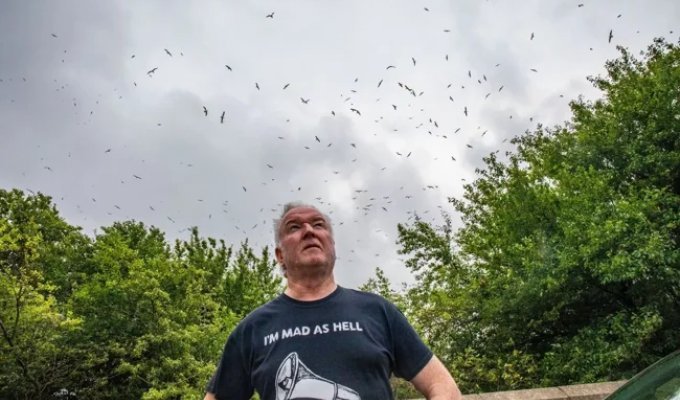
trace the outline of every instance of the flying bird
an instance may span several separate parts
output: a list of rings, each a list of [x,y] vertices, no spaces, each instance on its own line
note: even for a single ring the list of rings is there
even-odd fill
[[[533,68],[531,68],[530,71],[535,72],[537,72],[537,70]]]
[[[172,57],[172,53],[167,49],[164,49],[165,53],[171,57]]]
[[[613,37],[613,30],[610,30],[609,33],[608,39],[608,43],[611,43],[611,41]]]
[[[148,71],[147,72],[147,73],[150,77],[153,73],[155,73],[158,68],[159,67],[154,67],[154,68]]]
[[[232,71],[232,68],[228,65],[225,64],[225,67],[230,71]]]
[[[225,117],[226,111],[223,111],[220,117],[220,123],[224,123],[224,119]]]
[[[104,152],[106,153],[110,153],[111,152],[111,148],[109,148]]]
[[[283,87],[282,89],[284,90],[288,88],[290,84],[291,83],[286,83]]]
[[[55,38],[59,37],[55,34],[53,33],[52,33],[51,36]]]
[[[391,65],[390,65],[386,67],[386,70],[389,70],[391,68],[397,68],[395,66]]]
[[[468,110],[466,105],[464,108],[464,112],[465,116],[468,116]]]
[[[308,104],[310,100],[311,99],[305,99],[301,97],[300,98],[301,102],[305,104]]]
[[[140,176],[136,175],[133,174],[133,177],[140,180],[142,179]]]
[[[378,82],[377,87],[379,88],[381,85],[383,81],[383,79],[382,79]]]
[[[205,116],[206,116],[208,115],[208,111],[206,107],[204,105],[203,107],[203,111]]]
[[[412,58],[412,62],[415,67],[416,63],[416,59],[412,57],[411,60]]]
[[[256,82],[255,81],[255,86],[257,90],[260,90],[259,84]]]
[[[533,31],[530,36],[530,40],[533,40],[534,36],[535,36]]]
[[[351,111],[354,112],[360,116],[361,116],[361,114],[359,110],[355,108],[350,108]]]
[[[320,143],[321,142],[318,136],[315,135],[315,140]]]
[[[274,12],[269,13],[271,14],[267,14],[265,18],[269,18],[273,19],[274,17]]]
[[[247,190],[245,186],[242,186],[243,191],[246,192],[247,192]]]

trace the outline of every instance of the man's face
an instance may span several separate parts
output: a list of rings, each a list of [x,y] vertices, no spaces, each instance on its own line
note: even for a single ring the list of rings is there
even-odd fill
[[[311,272],[320,267],[328,267],[332,269],[335,259],[334,242],[329,224],[321,213],[314,208],[304,207],[298,207],[287,212],[281,222],[279,234],[279,244],[275,251],[277,260],[289,273],[299,271]]]

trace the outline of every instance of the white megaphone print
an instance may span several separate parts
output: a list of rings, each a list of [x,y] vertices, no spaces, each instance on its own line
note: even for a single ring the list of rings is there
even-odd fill
[[[299,358],[297,352],[292,352],[283,360],[278,369],[276,376],[276,400],[360,400],[359,394],[352,389],[319,376],[310,370]]]

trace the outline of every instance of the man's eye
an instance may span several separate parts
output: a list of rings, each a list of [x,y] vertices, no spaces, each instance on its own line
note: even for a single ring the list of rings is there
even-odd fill
[[[298,229],[299,227],[299,225],[295,225],[295,224],[293,225],[289,225],[288,230],[290,231],[294,231]]]
[[[324,228],[325,226],[326,225],[322,222],[318,222],[314,224],[315,227],[320,228]]]

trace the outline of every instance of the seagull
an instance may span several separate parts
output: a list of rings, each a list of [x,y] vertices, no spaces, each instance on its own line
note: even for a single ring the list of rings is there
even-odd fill
[[[104,152],[107,153],[111,152],[111,148],[109,148]]]
[[[274,17],[274,12],[273,12],[269,14],[267,14],[265,18],[269,18],[273,19]]]
[[[386,67],[386,70],[389,70],[391,68],[397,68],[395,66],[391,65],[390,65]]]
[[[351,111],[354,112],[360,116],[361,116],[361,114],[359,110],[355,108],[350,108]]]
[[[260,90],[259,84],[256,82],[255,81],[255,86],[257,90]]]
[[[414,67],[416,64],[416,59],[412,57],[412,59],[411,57]]]
[[[232,68],[228,65],[225,64],[225,67],[230,71],[232,71]]]
[[[208,115],[208,111],[206,107],[204,105],[203,107],[203,111],[205,116],[206,116]]]
[[[140,176],[136,175],[133,174],[133,177],[140,180],[142,179]]]
[[[315,135],[315,140],[320,143],[321,142],[318,136]]]
[[[613,37],[613,30],[610,30],[608,38],[608,41],[610,44]]]
[[[381,85],[383,81],[383,79],[382,79],[378,82],[377,87],[379,88]]]
[[[245,186],[242,186],[243,191],[246,192],[247,192],[247,190]]]
[[[150,77],[153,73],[155,73],[158,68],[159,67],[154,67],[154,68],[148,71],[147,72],[147,73]]]
[[[534,36],[535,36],[533,31],[530,36],[530,40],[533,40]]]
[[[537,72],[537,70],[533,68],[531,68],[530,71],[535,72]]]
[[[466,105],[464,108],[464,112],[465,116],[468,116],[468,110]]]
[[[223,113],[221,115],[220,119],[220,123],[224,123],[225,113],[227,112],[223,111]]]
[[[172,53],[167,49],[164,49],[165,53],[171,57],[172,57]]]
[[[51,36],[55,38],[59,37],[55,34],[53,33],[52,33]]]
[[[283,90],[287,89],[289,87],[290,83],[288,83],[283,86]]]
[[[301,102],[305,104],[308,104],[310,100],[311,99],[305,99],[301,97],[300,98]]]

